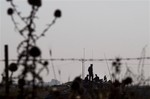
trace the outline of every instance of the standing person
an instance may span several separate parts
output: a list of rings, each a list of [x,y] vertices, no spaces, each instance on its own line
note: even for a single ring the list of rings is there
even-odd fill
[[[104,78],[104,82],[107,82],[107,78],[105,74]]]
[[[90,67],[88,68],[89,76],[89,81],[93,81],[93,64],[90,64]]]

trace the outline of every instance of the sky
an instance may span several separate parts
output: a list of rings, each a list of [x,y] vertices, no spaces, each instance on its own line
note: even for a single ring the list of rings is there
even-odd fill
[[[38,42],[38,46],[41,48],[42,52],[43,58],[50,58],[49,54],[49,50],[52,49],[53,58],[83,58],[84,50],[85,48],[85,58],[90,58],[94,59],[105,58],[104,55],[108,58],[114,58],[118,56],[124,58],[129,57],[140,57],[143,48],[147,45],[146,50],[146,56],[150,56],[150,29],[149,25],[150,21],[149,17],[150,15],[150,4],[148,0],[86,0],[43,0],[42,6],[39,11],[37,15],[39,19],[36,20],[37,28],[37,33],[40,33],[46,26],[46,25],[52,21],[54,17],[53,14],[56,9],[60,9],[62,12],[62,18],[58,19],[55,25],[47,32],[45,37],[41,38]],[[10,4],[1,0],[0,13],[1,13],[0,18],[0,54],[0,59],[3,59],[4,53],[3,51],[5,43],[9,45],[9,59],[17,59],[16,47],[23,38],[14,30],[14,26],[10,18],[6,12]],[[59,62],[54,60],[53,65],[54,63],[57,79],[63,82],[74,79],[75,76],[81,75],[81,69],[82,63],[78,61],[63,61]],[[88,66],[92,63],[94,64],[94,73],[98,74],[101,78],[105,75],[109,76],[108,70],[106,62],[89,62],[85,62],[85,74],[87,74]],[[25,0],[14,0],[18,8],[22,15],[29,15],[30,7]],[[127,63],[133,71],[137,73],[137,70],[139,61],[122,61],[123,64],[122,67],[125,71],[124,64]],[[54,78],[51,62],[49,66],[50,72],[48,76],[44,70],[42,76],[43,74],[44,81],[49,81]],[[150,71],[150,62],[145,60],[145,66],[144,68],[146,77],[150,76],[149,69]],[[0,62],[1,67],[0,72],[1,74],[4,67],[3,62]],[[61,70],[61,74],[59,77],[58,71]],[[109,62],[109,68],[111,68],[111,62]]]

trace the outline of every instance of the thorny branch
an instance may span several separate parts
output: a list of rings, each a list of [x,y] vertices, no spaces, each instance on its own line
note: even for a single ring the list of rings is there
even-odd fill
[[[17,49],[18,54],[18,58],[17,63],[11,63],[14,65],[10,65],[10,70],[12,73],[11,78],[13,78],[12,76],[15,71],[21,66],[23,67],[22,73],[18,75],[18,85],[20,89],[20,94],[18,95],[19,99],[23,99],[25,94],[24,89],[24,85],[28,82],[32,84],[32,98],[35,98],[36,94],[36,92],[34,92],[35,87],[36,88],[35,84],[38,80],[41,84],[43,82],[42,78],[40,75],[44,68],[45,69],[46,69],[48,73],[49,71],[47,67],[48,66],[48,62],[41,59],[41,54],[42,54],[40,49],[37,45],[36,43],[38,39],[45,35],[45,34],[51,27],[51,26],[55,24],[57,18],[61,17],[61,11],[57,9],[54,14],[54,20],[50,23],[48,25],[39,36],[35,33],[36,31],[36,25],[34,21],[34,20],[36,17],[37,19],[36,14],[41,6],[42,3],[41,0],[33,1],[35,0],[28,0],[28,4],[31,6],[31,10],[28,17],[23,17],[21,16],[21,12],[18,11],[17,7],[14,3],[14,0],[7,0],[10,4],[11,7],[9,9],[8,7],[7,14],[12,17],[11,18],[16,30],[20,33],[20,35],[24,37],[24,40],[19,43]],[[21,20],[21,21],[24,25],[22,29],[19,28],[19,24],[14,17],[14,16],[16,12],[16,16],[18,16]],[[27,82],[27,74],[31,74],[32,76],[32,80],[28,80]],[[41,68],[40,68],[37,73],[37,66],[41,66]]]

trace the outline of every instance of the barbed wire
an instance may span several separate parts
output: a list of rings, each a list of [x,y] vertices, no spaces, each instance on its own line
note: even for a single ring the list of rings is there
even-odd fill
[[[114,61],[115,59],[116,58],[102,59],[103,58],[99,59],[95,59],[89,58],[90,59],[78,58],[52,58],[48,59],[50,58],[44,58],[46,59],[42,58],[41,60],[50,61]],[[121,58],[121,60],[131,61],[132,60],[140,60],[144,59],[145,60],[149,60],[150,58],[150,57],[138,57],[136,58]],[[9,61],[17,61],[17,59],[9,59]],[[1,58],[0,62],[2,62],[6,60],[2,59]],[[31,60],[33,59],[28,59]]]

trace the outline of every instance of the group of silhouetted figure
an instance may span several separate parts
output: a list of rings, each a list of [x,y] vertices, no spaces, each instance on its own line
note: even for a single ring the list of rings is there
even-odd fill
[[[104,79],[104,82],[107,82],[107,79],[106,74],[103,79],[100,79],[96,73],[94,78],[93,68],[93,64],[90,64],[89,68],[88,69],[88,73],[84,80],[84,81],[89,82],[87,81],[96,82],[102,82]]]

